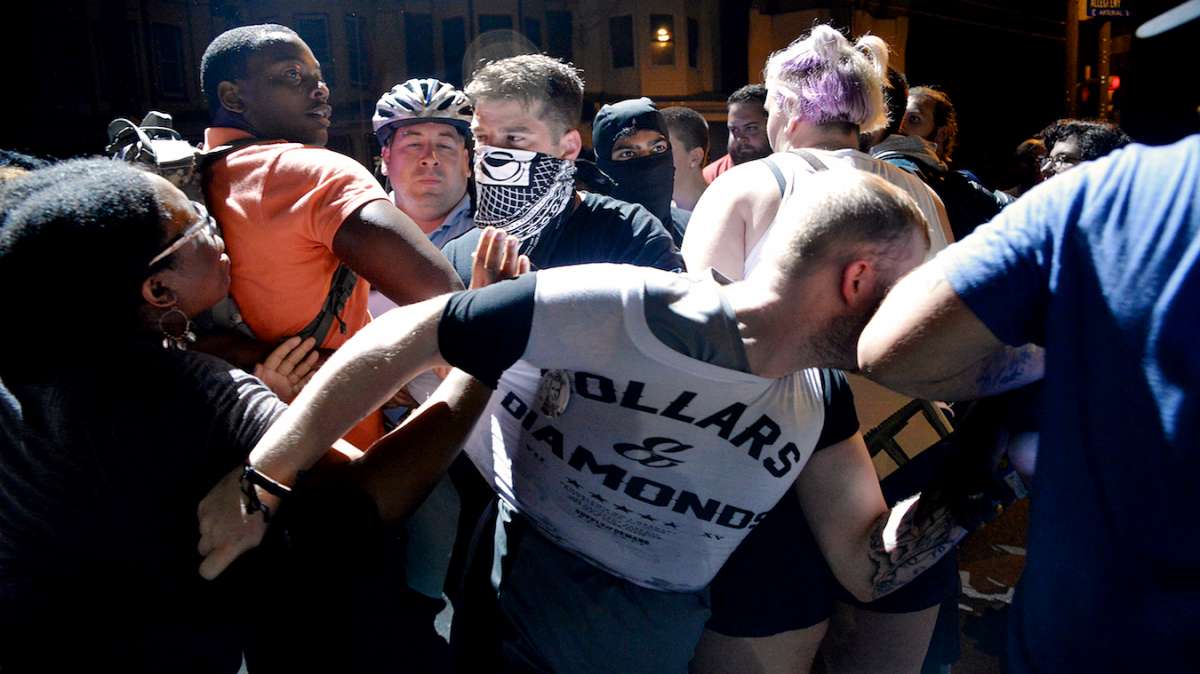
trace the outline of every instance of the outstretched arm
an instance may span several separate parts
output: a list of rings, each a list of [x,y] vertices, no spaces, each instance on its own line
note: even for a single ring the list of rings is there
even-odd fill
[[[946,258],[939,257],[920,267],[900,281],[889,293],[861,335],[858,345],[859,367],[865,376],[893,390],[929,400],[962,400],[1003,393],[1040,379],[1044,371],[1044,350],[1034,345],[1012,347],[1001,342],[961,299],[947,280],[943,266]]]
[[[492,391],[482,383],[459,370],[454,369],[428,400],[401,425],[376,442],[362,458],[345,467],[354,482],[371,496],[384,522],[396,522],[412,514],[424,501],[455,459],[490,397]]]
[[[363,458],[348,467],[352,477],[372,498],[384,522],[393,522],[409,515],[423,502],[456,457],[491,395],[491,388],[458,369],[453,369],[429,400],[398,428],[376,442]],[[486,228],[473,254],[471,289],[482,288],[504,279],[513,278],[530,271],[530,260],[518,252],[518,241],[493,228]]]
[[[333,238],[333,251],[346,265],[392,301],[401,306],[462,288],[462,283],[445,257],[427,238],[412,220],[387,200],[377,199],[366,204],[346,218]]]
[[[430,367],[443,364],[437,346],[437,323],[448,298],[440,297],[393,310],[367,326],[333,354],[296,399],[292,406],[270,427],[246,460],[260,473],[284,485],[295,485],[299,472],[310,467],[364,415],[377,408],[414,375]],[[199,569],[203,578],[214,579],[237,557],[260,542],[267,528],[263,517],[246,509],[238,469],[225,476],[200,503],[197,512],[201,536],[197,550],[204,558]],[[279,499],[254,486],[260,500],[273,511],[279,506]]]
[[[297,397],[294,403],[266,433],[250,455],[249,461],[262,472],[285,484],[294,483],[298,473],[314,463],[334,441],[341,437],[363,417],[392,397],[413,376],[431,367],[443,365],[437,342],[437,324],[448,298],[443,296],[390,311],[368,325],[334,353]]]
[[[363,329],[336,352],[298,396],[293,406],[267,431],[247,460],[257,471],[285,485],[294,485],[299,472],[312,466],[340,436],[364,415],[392,396],[412,376],[430,366],[444,363],[438,345],[438,325],[449,295],[392,310]],[[375,444],[360,460],[345,468],[371,496],[385,521],[403,517],[419,504],[457,454],[462,443],[489,396],[488,387],[456,371],[404,425]],[[267,528],[263,517],[245,508],[239,469],[226,476],[203,500],[198,509],[201,537],[197,550],[205,557],[199,570],[206,579],[215,577],[244,551],[259,544]],[[529,271],[529,259],[517,254],[516,242],[497,230],[486,230],[474,258],[473,287],[479,287]],[[259,499],[273,510],[279,500],[254,486]]]
[[[264,473],[285,484],[293,483],[298,472],[312,465],[332,442],[340,437],[364,416],[388,400],[415,375],[431,367],[446,365],[439,350],[437,329],[449,295],[390,310],[370,323],[337,351],[318,371],[296,399],[294,404],[264,436],[249,457],[250,462]],[[481,236],[473,262],[473,289],[529,271],[529,258],[517,255],[517,242],[497,230],[489,229]]]
[[[930,567],[949,551],[967,533],[942,509],[916,526],[913,505],[917,500],[903,502],[889,511],[880,492],[877,477],[861,435],[856,433],[849,438],[815,453],[798,477],[795,488],[803,510],[819,546],[841,584],[862,602],[872,601],[902,586]]]

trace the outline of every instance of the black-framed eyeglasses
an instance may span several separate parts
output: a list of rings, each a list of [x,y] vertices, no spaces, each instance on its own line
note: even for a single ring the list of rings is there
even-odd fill
[[[207,211],[204,205],[195,201],[191,201],[193,208],[201,218],[189,227],[173,242],[166,248],[150,260],[147,267],[151,267],[180,249],[188,241],[206,232],[213,240],[220,235],[220,230],[215,220]]]
[[[1081,163],[1083,159],[1069,155],[1063,154],[1062,155],[1048,156],[1043,160],[1043,168],[1050,167],[1057,171],[1061,171]]]

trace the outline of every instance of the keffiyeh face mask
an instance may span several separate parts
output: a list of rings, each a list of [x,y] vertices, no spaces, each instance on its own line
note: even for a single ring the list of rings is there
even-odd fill
[[[531,151],[480,146],[476,150],[475,171],[477,199],[474,221],[478,227],[495,227],[520,240],[522,251],[532,248],[543,229],[566,211],[572,197],[576,169],[574,162]]]

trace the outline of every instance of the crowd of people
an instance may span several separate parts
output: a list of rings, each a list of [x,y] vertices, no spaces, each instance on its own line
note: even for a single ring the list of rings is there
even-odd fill
[[[0,670],[22,671],[687,672],[946,672],[955,648],[931,648],[939,622],[956,621],[957,546],[1006,495],[977,492],[978,479],[929,461],[882,485],[865,434],[906,403],[1005,397],[997,433],[970,432],[951,414],[947,447],[986,458],[1005,453],[1034,491],[1029,560],[1009,635],[1012,672],[1175,670],[1200,619],[1200,550],[1184,497],[1198,463],[1200,363],[1189,343],[1200,330],[1200,137],[1157,149],[1138,145],[1110,122],[1058,120],[1016,149],[1012,187],[995,190],[954,161],[960,120],[946,90],[909,84],[888,62],[888,44],[819,25],[767,59],[763,81],[728,97],[728,154],[711,159],[707,121],[696,111],[637,98],[603,104],[582,142],[583,72],[547,55],[520,55],[481,65],[465,87],[418,77],[383,92],[373,116],[381,176],[326,147],[332,109],[319,61],[291,28],[270,23],[230,29],[207,46],[199,74],[212,116],[197,161],[203,192],[193,199],[164,176],[109,157],[46,162],[6,151],[0,171],[0,274],[14,322],[0,340]],[[448,645],[433,629],[448,600],[454,609]]]

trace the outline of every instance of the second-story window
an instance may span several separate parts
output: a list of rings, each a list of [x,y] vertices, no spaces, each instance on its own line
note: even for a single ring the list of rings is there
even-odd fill
[[[573,61],[573,35],[572,14],[567,11],[547,11],[545,15],[547,27],[546,44],[548,54],[566,61]]]
[[[323,79],[330,88],[335,87],[336,71],[330,46],[331,42],[329,34],[328,19],[327,14],[297,14],[295,18],[295,31],[309,47],[320,64]]]
[[[406,13],[404,14],[405,22],[405,49],[408,78],[426,78],[435,76],[433,22],[432,15],[425,13]]]
[[[650,14],[650,48],[651,64],[658,66],[673,66],[675,62],[675,50],[678,39],[675,34],[673,16],[668,14]]]
[[[481,34],[494,30],[513,30],[513,20],[512,16],[504,14],[482,14],[478,16],[479,24],[479,30]]]
[[[450,17],[442,20],[442,36],[444,71],[444,80],[449,82],[460,88],[463,84],[463,63],[466,47],[466,26],[464,17]]]
[[[185,66],[183,58],[182,28],[169,24],[151,23],[152,46],[154,61],[155,82],[159,93],[164,97],[181,99],[186,97],[185,78]]]
[[[370,56],[368,47],[367,28],[365,19],[355,14],[347,14],[345,18],[345,24],[347,39],[349,78],[350,84],[359,87],[369,87],[371,82],[370,63]]]
[[[633,39],[633,17],[629,15],[610,17],[609,23],[611,47],[612,53],[612,65],[613,69],[620,68],[632,67],[635,65]]]
[[[535,18],[526,17],[524,20],[524,28],[525,36],[535,45],[539,48],[542,48],[541,22]]]
[[[698,68],[699,40],[699,28],[698,21],[694,18],[689,17],[687,20],[687,44],[688,66],[691,68]]]

